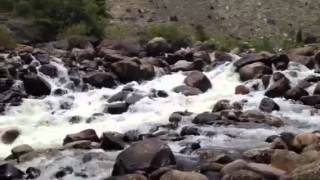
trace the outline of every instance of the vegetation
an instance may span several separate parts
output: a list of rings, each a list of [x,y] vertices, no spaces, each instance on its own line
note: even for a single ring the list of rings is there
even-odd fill
[[[6,48],[9,49],[15,48],[16,44],[14,40],[11,35],[5,27],[1,26],[0,27],[0,47]]]
[[[33,19],[35,23],[44,27],[51,34],[59,35],[63,37],[70,34],[91,35],[95,36],[99,38],[103,37],[104,33],[104,29],[107,22],[108,15],[106,9],[106,0],[0,0],[5,2],[5,7],[2,9],[11,10],[13,14],[17,16],[21,16]]]
[[[175,23],[169,23],[165,24],[153,24],[149,26],[142,36],[142,39],[145,40],[151,39],[155,37],[161,37],[165,38],[168,42],[172,44],[174,48],[186,47],[190,45],[192,42],[192,35],[187,29],[180,25]]]

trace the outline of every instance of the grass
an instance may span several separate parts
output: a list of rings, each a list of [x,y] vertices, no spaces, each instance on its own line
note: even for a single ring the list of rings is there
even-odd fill
[[[2,47],[8,49],[12,49],[16,47],[16,43],[14,39],[7,29],[5,27],[1,26],[0,27],[0,47]]]

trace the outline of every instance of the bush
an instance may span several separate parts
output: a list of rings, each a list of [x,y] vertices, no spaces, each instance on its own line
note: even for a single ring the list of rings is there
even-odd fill
[[[13,1],[11,0],[0,0],[0,12],[9,12],[13,11]]]
[[[169,24],[154,24],[149,26],[143,36],[144,40],[148,40],[153,38],[156,37],[161,37],[165,38],[168,42],[172,44],[175,49],[178,49],[182,47],[186,47],[190,45],[192,42],[192,37],[190,32],[182,26],[177,24],[171,23]]]
[[[122,39],[124,37],[128,37],[130,33],[130,27],[127,26],[123,24],[108,24],[106,28],[105,29],[105,34],[107,38],[112,39]]]
[[[105,0],[15,0],[14,3],[15,11],[18,16],[31,17],[38,25],[42,25],[49,32],[56,35],[60,34],[67,34],[73,31],[81,31],[81,33],[86,32],[86,35],[92,35],[99,38],[103,37],[104,33],[104,30],[108,16],[106,8],[106,4]]]
[[[86,25],[84,24],[76,24],[65,28],[59,35],[58,38],[61,39],[66,39],[75,37],[80,36],[84,36],[88,34],[88,29]]]
[[[16,45],[15,41],[11,35],[5,27],[1,26],[0,27],[0,47],[6,48],[7,49],[11,49],[16,47]]]

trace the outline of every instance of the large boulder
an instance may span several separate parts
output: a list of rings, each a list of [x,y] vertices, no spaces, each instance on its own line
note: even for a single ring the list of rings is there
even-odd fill
[[[206,75],[199,71],[193,71],[195,72],[191,72],[185,79],[184,82],[186,85],[191,87],[200,89],[203,92],[205,92],[212,87],[210,80],[208,79]]]
[[[87,129],[85,130],[84,130],[78,133],[72,134],[70,134],[65,137],[63,141],[63,145],[67,144],[71,142],[86,140],[94,142],[99,142],[99,139],[95,131],[96,130],[91,129]]]
[[[10,164],[4,164],[0,166],[0,179],[3,180],[16,180],[23,179],[24,173],[22,171],[18,169],[14,166]]]
[[[184,94],[182,95],[189,96],[193,96],[198,95],[203,93],[200,89],[192,87],[185,85],[180,85],[182,86],[178,86],[173,89],[174,92]]]
[[[260,103],[259,108],[260,110],[264,112],[271,113],[273,111],[279,111],[280,109],[279,105],[272,100],[273,99],[267,98],[263,98]]]
[[[220,117],[214,113],[206,112],[202,113],[201,113],[196,116],[192,121],[192,123],[197,124],[202,124],[211,125],[215,123],[215,121],[219,120]]]
[[[244,66],[255,63],[259,62],[260,63],[270,63],[271,65],[270,57],[268,55],[260,54],[255,54],[251,53],[253,54],[248,54],[243,57],[235,62],[234,65],[236,67],[236,71],[238,71]]]
[[[117,62],[112,64],[112,69],[113,71],[118,77],[121,82],[126,83],[132,81],[137,81],[148,80],[152,79],[155,75],[155,71],[153,66],[151,65],[142,65],[138,64],[135,60],[125,60],[123,61]]]
[[[39,69],[40,72],[46,75],[51,77],[52,78],[57,77],[58,75],[58,71],[57,67],[51,64],[44,64],[46,65],[42,65]]]
[[[21,133],[19,129],[15,128],[7,128],[3,129],[0,129],[0,132],[1,142],[5,144],[11,144],[18,138]]]
[[[28,75],[24,75],[22,78],[23,84],[25,89],[27,93],[33,96],[37,96],[50,95],[51,91],[51,87],[49,83],[42,78],[34,74],[30,74]]]
[[[207,180],[209,179],[205,176],[199,173],[193,172],[187,172],[175,170],[172,170],[167,172],[163,175],[161,177],[159,180]]]
[[[83,80],[84,82],[89,84],[95,87],[100,88],[104,87],[109,88],[113,87],[117,84],[116,82],[116,78],[112,73],[106,72],[94,72],[84,77]]]
[[[289,89],[291,89],[290,82],[290,80],[285,77],[283,77],[278,80],[278,79],[266,90],[265,94],[266,96],[271,98],[280,97],[284,96]],[[275,78],[275,76],[272,77]]]
[[[121,150],[125,148],[125,144],[123,140],[122,140],[123,138],[121,134],[114,132],[105,132],[100,139],[101,139],[101,148],[105,150]]]
[[[264,64],[265,63],[259,62],[254,62],[256,63],[249,64],[244,66],[239,69],[240,79],[242,81],[246,81],[252,79],[260,78],[264,75],[268,74],[272,74],[272,69]]]
[[[315,162],[301,166],[295,169],[288,175],[288,179],[291,180],[318,180],[320,176],[320,161],[317,161]]]
[[[175,159],[173,154],[171,150],[167,144],[162,141],[158,139],[152,139],[147,139],[134,144],[120,153],[117,158],[113,170],[112,175],[114,176],[128,174],[133,173],[138,171],[142,171],[148,173],[149,173],[159,168],[175,164]]]
[[[313,96],[304,96],[300,98],[302,99],[300,99],[303,103],[303,104],[311,106],[314,106],[320,104],[320,95],[315,95]]]
[[[164,38],[160,37],[156,37],[149,41],[146,46],[146,49],[148,56],[158,56],[170,51],[171,49],[170,44]]]
[[[300,55],[295,54],[291,54],[290,56],[289,54],[290,61],[301,64],[309,68],[309,69],[313,69],[315,67],[315,63],[312,57]]]
[[[300,98],[304,96],[308,96],[310,94],[307,91],[302,88],[301,88],[297,86],[297,87],[292,88],[286,92],[284,96],[286,99],[299,100],[300,100]]]

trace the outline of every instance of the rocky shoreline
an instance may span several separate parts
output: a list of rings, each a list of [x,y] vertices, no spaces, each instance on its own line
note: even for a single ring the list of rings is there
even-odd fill
[[[207,92],[216,84],[205,74],[228,63],[243,83],[234,89],[234,93],[243,97],[241,101],[219,98],[210,111],[198,113],[172,110],[172,114],[167,119],[167,123],[154,125],[146,134],[134,129],[123,133],[108,131],[99,136],[95,129],[88,129],[72,134],[68,134],[63,140],[60,147],[53,149],[36,149],[26,144],[13,147],[10,155],[3,160],[4,164],[0,166],[0,179],[43,179],[44,175],[53,179],[80,179],[95,179],[94,173],[85,168],[89,162],[97,161],[105,166],[108,175],[100,178],[111,180],[142,180],[146,179],[157,180],[207,180],[279,180],[319,179],[319,149],[320,131],[298,132],[285,131],[265,138],[264,146],[251,149],[225,149],[202,147],[203,143],[198,140],[182,142],[191,137],[214,137],[217,133],[209,128],[216,127],[236,127],[257,128],[261,127],[284,130],[291,122],[285,117],[278,116],[274,112],[281,111],[282,107],[277,102],[279,97],[290,104],[299,104],[316,117],[319,117],[320,93],[320,76],[318,76],[320,61],[320,50],[312,45],[291,50],[281,54],[274,54],[267,52],[255,52],[251,49],[244,49],[236,55],[224,52],[210,52],[204,44],[198,44],[191,48],[175,50],[164,38],[154,38],[143,46],[137,43],[125,40],[117,42],[106,40],[98,44],[82,38],[67,40],[37,45],[33,47],[20,45],[14,50],[0,50],[0,110],[3,116],[12,108],[19,107],[25,99],[42,99],[48,96],[61,97],[72,100],[60,104],[59,109],[70,111],[74,97],[67,94],[103,88],[114,88],[124,85],[122,89],[113,95],[104,98],[107,103],[103,109],[85,120],[78,116],[72,116],[69,120],[69,124],[90,123],[103,114],[119,115],[128,112],[130,108],[144,98],[155,99],[165,99],[171,94],[161,89],[152,89],[144,94],[129,83],[133,81],[142,84],[157,77],[180,72],[185,76],[183,84],[173,88],[172,92],[193,98]],[[76,157],[78,164],[66,164],[61,167],[54,167],[54,172],[46,172],[36,167],[28,166],[29,162],[40,159],[49,166],[69,156]],[[0,128],[1,143],[10,145],[23,135],[18,127]],[[262,91],[264,97],[259,103],[258,109],[248,109],[244,107],[257,91]],[[299,67],[307,68],[314,73],[300,80],[296,71],[288,70],[290,65],[298,71],[303,71]],[[60,63],[67,69],[67,79],[61,78],[59,70],[56,65]],[[177,152],[172,150],[172,143],[177,143],[183,147]],[[108,152],[116,152],[116,159],[108,158]],[[234,138],[238,135],[225,133],[227,137]],[[48,78],[55,79],[56,84],[49,83]],[[314,87],[311,93],[309,87]]]

